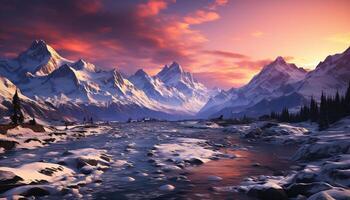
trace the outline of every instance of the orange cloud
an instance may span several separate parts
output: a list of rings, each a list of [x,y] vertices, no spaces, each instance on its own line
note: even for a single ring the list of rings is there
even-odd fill
[[[216,0],[207,7],[212,10],[218,9],[216,8],[219,6],[223,6],[227,4],[228,2],[228,0]]]
[[[184,22],[190,24],[201,24],[205,22],[213,21],[219,19],[220,17],[216,12],[208,11],[199,10],[195,12],[195,14],[188,16],[184,18]]]
[[[238,53],[225,51],[218,50],[214,50],[210,51],[206,50],[207,51],[203,51],[203,53],[209,54],[211,55],[224,57],[229,58],[234,58],[238,59],[249,58],[248,56]]]
[[[167,8],[167,2],[163,0],[151,0],[143,4],[139,4],[137,7],[137,11],[139,16],[144,17],[154,16],[156,15],[162,10],[166,8]]]

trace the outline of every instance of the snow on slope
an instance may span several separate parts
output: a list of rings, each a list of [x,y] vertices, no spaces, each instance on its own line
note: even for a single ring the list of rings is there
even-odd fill
[[[238,113],[245,108],[253,105],[263,100],[270,100],[281,96],[285,94],[286,92],[283,87],[301,80],[304,78],[307,72],[303,69],[298,67],[293,64],[286,63],[282,57],[277,57],[275,61],[267,65],[256,75],[253,78],[248,84],[240,88],[236,89],[232,89],[227,92],[221,93],[217,96],[210,99],[207,104],[203,107],[199,114],[203,116],[207,116],[226,108],[236,108]]]
[[[144,91],[149,98],[161,103],[170,108],[180,110],[191,113],[196,112],[204,105],[207,100],[208,93],[210,92],[206,87],[194,80],[191,73],[183,71],[182,67],[178,63],[174,62],[168,68],[167,64],[156,76],[152,77],[142,70],[138,70],[133,76],[129,77],[129,80],[138,88]]]
[[[308,73],[305,79],[301,81],[296,84],[297,90],[300,94],[308,97],[313,96],[319,98],[322,92],[322,91],[329,95],[334,95],[338,89],[339,93],[344,93],[350,80],[350,46],[347,50],[340,54],[336,54],[328,57],[322,62],[320,62],[314,70]]]
[[[212,91],[208,90],[205,86],[194,79],[191,73],[184,71],[178,63],[174,62],[169,66],[165,65],[163,69],[154,77],[159,79],[163,82],[165,86],[172,89],[180,98],[184,100],[181,105],[187,110],[193,110],[196,112],[200,110],[207,101]]]
[[[84,113],[86,109],[95,112],[103,112],[112,107],[113,113],[117,110],[135,109],[139,110],[139,113],[146,116],[152,113],[160,116],[162,112],[170,114],[192,115],[200,109],[207,102],[208,91],[204,86],[193,79],[192,74],[183,71],[181,67],[176,63],[163,69],[159,76],[152,77],[140,71],[128,79],[117,70],[106,71],[88,62],[81,59],[75,62],[66,59],[59,55],[52,47],[41,40],[33,42],[29,49],[21,53],[17,58],[9,60],[0,60],[0,75],[5,77],[12,81],[28,97],[38,102],[49,102],[56,108],[61,109],[69,115],[75,115]]]
[[[0,65],[2,69],[0,69],[0,73],[5,76],[9,78],[14,82],[17,82],[28,76],[43,76],[47,75],[62,65],[66,63],[72,62],[60,56],[52,47],[48,45],[42,40],[35,40],[28,49],[20,54],[17,58],[9,60],[1,60]]]

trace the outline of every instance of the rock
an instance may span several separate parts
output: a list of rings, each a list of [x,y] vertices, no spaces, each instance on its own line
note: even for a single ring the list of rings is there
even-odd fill
[[[265,124],[261,127],[262,130],[270,128],[276,126],[278,126],[278,123],[273,123],[269,122]]]
[[[40,140],[37,138],[28,138],[30,139],[26,139],[24,142],[24,143],[28,143],[32,141],[36,141],[37,142],[42,143],[41,140]]]
[[[327,190],[332,188],[332,186],[326,183],[322,182],[314,182],[312,183],[295,183],[290,186],[286,189],[286,191],[289,197],[295,197],[299,195],[310,196],[321,191]]]
[[[259,189],[253,188],[248,191],[248,195],[251,196],[255,197],[261,200],[288,200],[287,194],[286,194],[284,190],[280,188],[276,188],[270,187],[271,188],[267,188]]]
[[[185,161],[193,165],[200,165],[204,163],[201,159],[197,158],[193,158],[189,160],[187,160]]]
[[[151,157],[154,156],[154,153],[150,151],[147,153],[147,156]]]
[[[159,190],[164,191],[172,191],[176,188],[172,185],[169,184],[165,185],[161,186],[160,185]]]
[[[87,164],[93,166],[97,166],[98,162],[97,160],[91,159],[86,159],[78,158],[77,161],[77,168],[79,169],[87,165]]]
[[[208,175],[208,179],[207,177],[208,181],[220,181],[224,179],[218,176],[212,175],[210,175],[209,177]]]
[[[11,184],[13,184],[18,183],[18,182],[23,180],[23,179],[12,172],[10,171],[4,171],[0,170],[0,185]]]
[[[0,170],[0,193],[1,193],[8,190],[18,186],[23,184],[19,183],[19,182],[24,180],[23,179],[12,172],[8,171],[4,171]]]
[[[143,177],[150,176],[146,173],[141,172],[139,173],[138,174],[138,175]]]
[[[100,158],[108,162],[112,161],[111,160],[107,155],[101,155]]]
[[[135,181],[135,179],[131,177],[122,177],[121,180],[125,182],[131,182]]]
[[[87,165],[83,167],[80,169],[80,172],[86,175],[91,174],[93,171],[94,170],[91,166]]]
[[[165,172],[177,171],[181,170],[181,168],[177,166],[169,165],[170,166],[166,166],[162,167],[162,170]]]
[[[213,145],[218,148],[223,148],[225,146],[222,144],[217,143]]]
[[[45,196],[50,194],[49,191],[46,190],[42,188],[38,187],[35,187],[31,188],[22,194],[22,195],[27,197],[34,196]]]
[[[348,189],[338,188],[334,188],[329,190],[319,192],[309,197],[308,200],[349,200],[350,198],[350,192]]]
[[[15,148],[16,145],[19,144],[19,143],[15,141],[7,140],[0,139],[0,147],[5,149],[6,150],[10,150],[14,148]]]
[[[260,138],[262,134],[262,130],[260,128],[256,128],[252,130],[243,136],[245,137],[243,138],[252,139]]]
[[[180,175],[179,176],[175,176],[168,179],[168,180],[173,181],[181,181],[190,182],[188,178],[186,177],[188,176]]]
[[[259,163],[255,163],[251,165],[254,167],[260,167],[262,165]]]

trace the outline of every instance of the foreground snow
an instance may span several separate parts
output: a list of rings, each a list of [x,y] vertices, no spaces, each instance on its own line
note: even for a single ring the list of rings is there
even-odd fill
[[[219,191],[243,192],[261,199],[285,199],[292,198],[314,200],[325,199],[330,200],[334,199],[341,200],[350,199],[350,118],[345,118],[328,129],[324,131],[317,131],[317,126],[314,124],[300,123],[302,124],[283,124],[262,122],[243,126],[233,126],[226,128],[226,131],[239,132],[242,138],[258,141],[270,142],[280,144],[301,144],[300,147],[292,158],[299,164],[291,167],[292,170],[287,175],[281,176],[269,176],[249,177],[238,186],[229,186],[215,187],[214,190]]]
[[[9,129],[6,134],[0,134],[0,148],[4,153],[4,150],[23,149],[33,149],[45,146],[51,143],[61,142],[63,141],[72,140],[99,134],[105,133],[109,131],[111,127],[105,126],[97,126],[84,125],[80,126],[75,126],[66,130],[64,126],[50,127],[45,127],[45,132],[36,132],[29,128],[23,128],[22,126],[18,126],[12,129]]]
[[[59,195],[75,198],[81,198],[82,196],[77,188],[81,185],[85,185],[91,183],[100,181],[100,177],[104,170],[107,169],[112,161],[111,159],[104,150],[98,150],[88,148],[90,149],[81,149],[65,152],[61,155],[57,155],[61,159],[57,159],[57,163],[37,162],[26,164],[14,168],[8,167],[0,167],[0,179],[1,191],[7,191],[0,196],[9,198],[20,197],[36,196]]]
[[[175,138],[173,143],[169,143],[157,145],[155,145],[153,149],[150,153],[152,153],[156,163],[166,166],[166,168],[170,170],[175,169],[183,168],[187,165],[192,164],[199,165],[209,161],[222,154],[216,151],[212,150],[208,144],[206,144],[206,140],[197,139],[191,138]],[[173,166],[168,166],[169,162],[175,165]]]

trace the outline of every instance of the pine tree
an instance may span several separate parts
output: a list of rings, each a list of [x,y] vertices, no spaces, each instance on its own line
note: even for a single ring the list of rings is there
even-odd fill
[[[319,129],[322,130],[328,128],[329,124],[328,113],[327,98],[325,96],[323,92],[322,91],[321,99],[320,108],[319,125]]]
[[[290,116],[289,112],[287,108],[284,108],[282,111],[281,115],[280,119],[281,118],[280,120],[284,122],[289,122],[290,120]]]
[[[31,119],[29,123],[31,124],[29,125],[36,125],[37,124],[34,116],[33,116],[32,121]]]
[[[18,95],[17,88],[16,91],[13,97],[12,103],[13,107],[13,115],[11,117],[12,123],[16,124],[16,125],[20,123],[23,123],[24,119],[24,118],[23,114],[21,110],[20,99]]]
[[[319,111],[318,105],[316,101],[314,99],[312,95],[310,103],[310,119],[312,122],[316,122],[318,121]]]
[[[345,108],[344,106],[345,111],[345,115],[350,115],[350,81],[349,81],[347,90],[345,94],[344,102]]]
[[[341,99],[338,91],[337,90],[336,95],[334,99],[334,109],[335,121],[337,121],[343,117],[343,109],[340,107],[342,107],[341,104]]]

